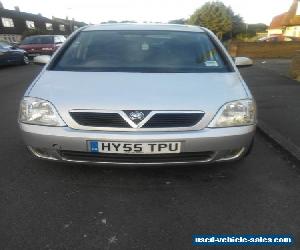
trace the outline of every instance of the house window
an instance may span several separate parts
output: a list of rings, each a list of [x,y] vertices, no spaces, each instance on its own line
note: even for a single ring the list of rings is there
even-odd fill
[[[3,16],[2,21],[2,23],[4,27],[14,27],[14,24],[13,19],[9,18],[4,18]]]
[[[31,29],[35,29],[35,25],[33,21],[26,21],[26,24],[27,28]]]
[[[60,32],[61,31],[65,31],[65,25],[60,24],[59,27]]]
[[[49,30],[53,30],[53,26],[52,23],[46,23],[45,26],[46,24],[46,29]]]

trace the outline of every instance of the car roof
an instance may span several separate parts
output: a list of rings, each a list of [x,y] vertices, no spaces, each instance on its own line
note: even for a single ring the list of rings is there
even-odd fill
[[[64,36],[62,35],[32,35],[27,37],[51,37],[60,36]]]
[[[205,32],[204,29],[198,26],[187,25],[171,24],[147,24],[127,23],[123,23],[121,24],[103,24],[86,26],[83,30],[84,31],[106,30],[152,30],[173,31],[179,31],[198,32]]]

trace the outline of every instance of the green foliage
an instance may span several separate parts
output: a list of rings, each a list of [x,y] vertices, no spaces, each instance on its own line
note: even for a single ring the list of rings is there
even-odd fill
[[[124,21],[120,21],[120,23],[138,23],[136,21],[130,20],[122,20]]]
[[[125,23],[138,23],[136,21],[132,20],[126,20],[120,21],[110,20],[108,21],[104,21],[100,23],[103,24],[110,24]]]
[[[214,2],[208,2],[204,4],[201,8],[197,9],[188,21],[189,24],[203,26],[209,29],[215,33],[219,38],[222,38],[225,33],[232,31],[233,26],[232,15],[233,11],[229,8],[225,6],[222,2],[216,1],[212,1]]]
[[[187,22],[187,20],[183,18],[179,19],[177,19],[169,21],[168,23],[171,24],[186,24]]]
[[[259,32],[266,32],[268,28],[268,26],[264,24],[260,23],[256,24],[249,24],[247,28],[247,32],[249,36],[254,36]]]
[[[115,24],[119,22],[114,20],[111,20],[107,21],[101,22],[101,24]]]
[[[244,23],[243,18],[239,15],[234,13],[234,12],[231,7],[227,7],[228,12],[231,18],[232,24],[231,38],[232,37],[234,37],[239,34],[245,31],[246,24]]]
[[[250,42],[255,41],[260,38],[264,36],[267,36],[267,30],[268,26],[264,24],[259,23],[257,24],[245,24],[244,30],[240,33],[235,36],[235,39],[242,41]]]

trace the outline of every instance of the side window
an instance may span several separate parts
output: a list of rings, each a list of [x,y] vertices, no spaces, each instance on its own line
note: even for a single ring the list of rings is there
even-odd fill
[[[52,23],[46,23],[45,25],[47,30],[53,30],[53,26]]]
[[[30,21],[26,20],[26,24],[27,28],[31,29],[35,29],[35,23],[32,21]]]
[[[11,47],[10,46],[8,43],[4,42],[0,42],[0,49],[3,49]]]
[[[55,44],[62,43],[61,39],[59,38],[61,37],[55,36],[54,41]]]
[[[65,31],[65,25],[61,24],[59,26],[59,30],[61,31]]]
[[[14,23],[13,19],[9,18],[2,17],[2,21],[3,27],[13,28],[14,27]]]

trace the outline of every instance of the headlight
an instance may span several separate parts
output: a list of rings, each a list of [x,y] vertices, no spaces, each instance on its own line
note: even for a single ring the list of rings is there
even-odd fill
[[[218,112],[217,114],[211,122],[208,127],[225,127],[242,126],[251,125],[256,123],[256,106],[254,101],[252,100],[238,100],[240,101],[236,101],[225,104]]]
[[[43,51],[52,51],[54,49],[52,48],[42,48]]]
[[[38,98],[28,97],[24,97],[20,105],[19,121],[23,123],[33,124],[37,125],[54,126],[66,126],[66,125],[54,107],[50,102]]]

